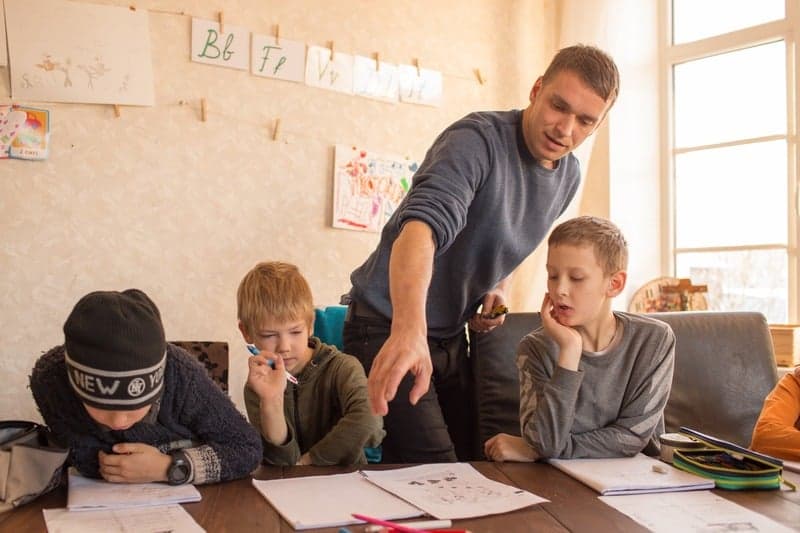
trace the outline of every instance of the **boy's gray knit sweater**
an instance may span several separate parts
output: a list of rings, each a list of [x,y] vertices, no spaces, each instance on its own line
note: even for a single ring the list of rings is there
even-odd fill
[[[603,354],[582,354],[577,372],[558,367],[559,349],[541,327],[524,337],[519,346],[517,359],[520,375],[520,407],[522,438],[543,458],[594,458],[632,456],[641,451],[653,456],[658,453],[658,437],[664,430],[663,410],[669,395],[673,375],[675,336],[667,324],[648,317],[619,312],[614,312],[623,337]]]
[[[539,244],[556,218],[563,213],[578,189],[580,172],[578,160],[571,154],[561,159],[554,170],[544,168],[533,159],[525,143],[522,132],[522,110],[501,112],[483,112],[473,113],[454,123],[437,138],[414,177],[409,193],[384,227],[378,247],[363,264],[353,272],[351,296],[357,301],[366,303],[387,317],[391,317],[388,268],[391,248],[405,222],[412,219],[424,221],[432,228],[436,246],[433,274],[427,298],[428,336],[443,338],[451,337],[462,331],[465,323],[476,310],[485,294],[511,273]]]

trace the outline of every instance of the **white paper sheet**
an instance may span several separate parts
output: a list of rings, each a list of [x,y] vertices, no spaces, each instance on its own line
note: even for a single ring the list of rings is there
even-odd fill
[[[438,519],[460,519],[502,513],[549,501],[527,491],[488,479],[467,463],[454,463],[452,464],[435,464],[381,471],[363,471],[364,475],[372,482],[413,504]]]
[[[149,31],[149,17],[145,8],[133,12],[126,6],[109,6],[61,0],[4,0],[11,81],[12,98],[21,100],[138,105],[154,105],[154,88]]]
[[[714,488],[714,481],[685,472],[660,461],[642,454],[629,458],[549,460],[550,464],[585,484],[601,494],[606,496],[662,492],[688,491]]]
[[[417,508],[372,484],[359,472],[345,474],[313,476],[273,480],[253,480],[253,485],[270,503],[287,522],[296,530],[361,523],[361,521],[353,518],[351,513],[359,513],[378,518],[388,520],[420,516],[424,513]]]
[[[172,486],[160,483],[144,483],[140,484],[112,483],[101,480],[90,479],[82,476],[75,470],[71,468],[68,477],[68,501],[67,508],[72,511],[84,511],[88,510],[129,508],[164,505],[185,502],[193,502],[200,501],[201,496],[198,490],[192,485]]]
[[[130,509],[115,509],[80,512],[69,511],[65,509],[42,509],[48,533],[128,533],[134,531],[138,533],[196,533],[206,531],[179,505],[153,507]]]
[[[631,495],[624,497],[599,497],[601,501],[614,508],[656,533],[693,532],[701,532],[706,533],[735,531],[780,533],[794,531],[766,517],[707,491],[697,491],[684,493]]]

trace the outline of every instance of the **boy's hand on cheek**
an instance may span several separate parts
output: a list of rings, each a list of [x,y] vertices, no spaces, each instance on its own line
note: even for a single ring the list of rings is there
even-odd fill
[[[141,483],[163,481],[167,481],[167,470],[171,462],[171,456],[162,453],[155,447],[141,443],[120,443],[113,446],[113,453],[107,454],[101,450],[98,455],[101,476],[107,481],[122,483]]]
[[[543,326],[546,332],[558,345],[560,350],[559,357],[559,365],[570,370],[577,370],[582,350],[582,338],[580,334],[576,329],[559,323],[554,316],[554,310],[552,301],[547,293],[545,293],[540,313]]]
[[[282,399],[286,385],[286,379],[285,368],[282,358],[269,352],[262,352],[262,354],[251,356],[248,360],[249,371],[247,380],[247,384],[259,397],[263,401],[267,402]],[[273,361],[274,369],[269,364],[269,360]]]

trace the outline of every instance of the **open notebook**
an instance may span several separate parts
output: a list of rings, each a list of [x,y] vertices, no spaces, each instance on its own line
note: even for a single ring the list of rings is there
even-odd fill
[[[360,471],[347,474],[303,477],[273,480],[253,480],[253,485],[295,530],[363,523],[352,517],[353,512],[386,520],[408,518],[427,514],[440,519],[458,519],[506,512],[547,501],[529,492],[488,479],[467,463],[424,465],[413,467],[376,471]],[[330,497],[317,498],[309,505],[309,494],[324,494]]]
[[[669,492],[713,489],[715,485],[713,480],[703,478],[680,470],[658,460],[638,453],[636,456],[625,458],[591,459],[549,459],[550,464],[605,496],[663,492]]]
[[[67,509],[71,511],[78,511],[104,509],[115,509],[152,506],[201,501],[201,496],[198,490],[192,485],[171,486],[163,483],[142,483],[138,484],[114,483],[83,477],[74,468],[70,468],[68,479],[68,492]]]

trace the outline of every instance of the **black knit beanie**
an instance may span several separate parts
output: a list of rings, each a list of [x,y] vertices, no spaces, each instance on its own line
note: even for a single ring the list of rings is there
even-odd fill
[[[165,336],[158,309],[145,293],[136,289],[121,291],[99,291],[90,293],[79,300],[64,324],[66,361],[69,380],[73,389],[83,402],[93,407],[108,410],[135,410],[150,404],[160,396],[163,385],[166,356]]]

